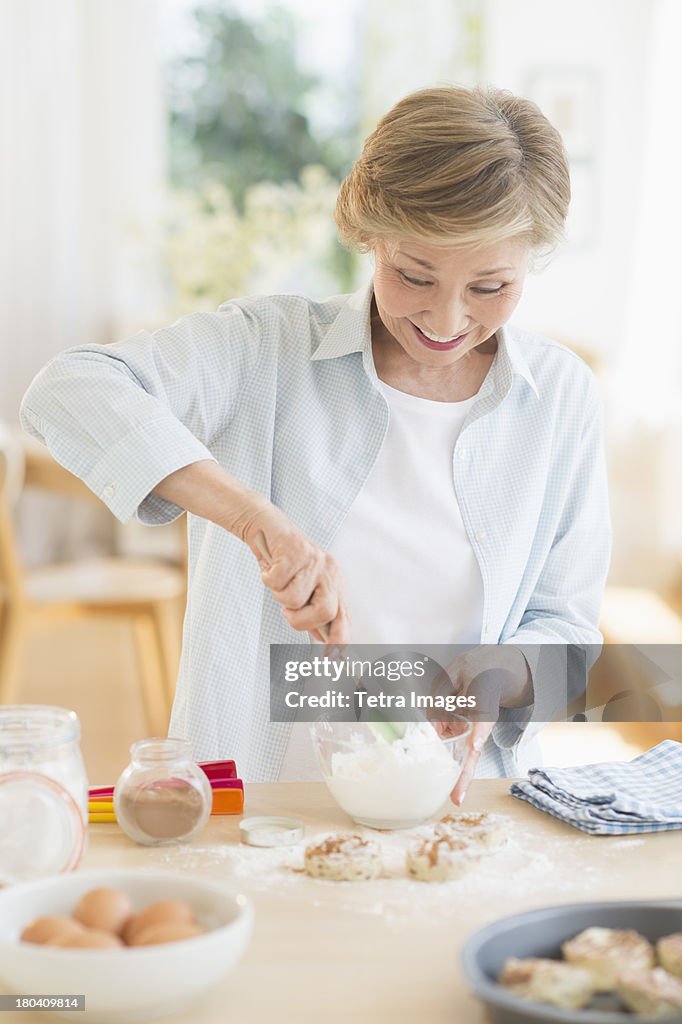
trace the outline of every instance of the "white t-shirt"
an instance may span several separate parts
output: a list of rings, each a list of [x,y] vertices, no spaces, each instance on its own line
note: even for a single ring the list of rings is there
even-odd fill
[[[390,407],[390,420],[386,439],[376,462],[329,549],[342,569],[350,615],[352,643],[435,645],[480,643],[483,608],[483,585],[478,563],[462,520],[453,484],[453,454],[458,435],[475,397],[456,403],[437,402],[403,393],[380,381],[380,387]],[[294,723],[279,778],[289,780],[320,777],[306,723]]]

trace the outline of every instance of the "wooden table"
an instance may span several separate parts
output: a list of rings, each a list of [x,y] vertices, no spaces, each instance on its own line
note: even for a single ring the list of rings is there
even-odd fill
[[[395,876],[367,883],[336,883],[310,880],[295,869],[301,861],[301,848],[266,851],[239,845],[238,816],[212,818],[206,831],[192,845],[151,848],[136,847],[115,825],[93,825],[83,868],[147,867],[192,872],[220,880],[250,896],[256,909],[254,935],[243,960],[221,985],[195,1002],[190,1013],[158,1019],[176,1024],[346,1024],[350,1021],[369,1024],[479,1024],[485,1017],[460,972],[459,953],[464,941],[476,928],[503,916],[539,906],[596,899],[680,898],[682,876],[682,831],[622,837],[590,837],[509,796],[509,780],[479,780],[472,784],[466,810],[489,809],[509,816],[512,840],[503,851],[487,856],[468,879],[442,885],[420,883],[400,876],[401,844],[408,841],[403,833],[372,833],[385,848],[395,868]],[[352,828],[350,820],[337,808],[322,783],[248,784],[246,796],[247,814],[277,813],[298,816],[306,823],[306,840],[325,831]],[[3,1014],[3,1024],[46,1024],[45,1014]]]

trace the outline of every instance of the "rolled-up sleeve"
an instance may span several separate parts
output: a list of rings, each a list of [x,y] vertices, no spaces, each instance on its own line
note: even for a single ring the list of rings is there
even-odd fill
[[[151,493],[158,483],[171,473],[197,461],[213,459],[210,443],[231,418],[239,396],[257,364],[259,341],[258,325],[240,306],[227,307],[216,313],[194,313],[155,333],[142,331],[123,341],[109,345],[78,346],[57,356],[36,377],[23,398],[20,413],[23,428],[46,444],[55,459],[85,482],[123,523],[135,515],[142,521],[155,524],[171,521],[183,510]]]

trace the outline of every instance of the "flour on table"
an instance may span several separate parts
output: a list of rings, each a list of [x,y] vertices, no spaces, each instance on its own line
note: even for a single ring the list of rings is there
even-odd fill
[[[385,832],[350,825],[348,831],[374,840],[381,847],[383,870],[381,877],[369,882],[341,882],[307,878],[303,870],[304,848],[312,839],[320,839],[329,833],[309,833],[296,845],[283,848],[267,849],[235,844],[154,849],[157,866],[180,871],[199,871],[208,876],[243,885],[246,892],[271,892],[279,898],[321,907],[329,906],[365,915],[379,915],[397,920],[434,917],[461,916],[469,907],[478,908],[482,900],[503,908],[513,891],[514,897],[545,898],[551,903],[556,897],[556,854],[572,841],[571,837],[554,838],[543,843],[542,852],[537,849],[536,838],[517,826],[510,829],[510,839],[504,846],[485,853],[475,868],[460,879],[439,883],[428,883],[408,878],[405,866],[406,849],[414,839],[432,834],[428,826],[394,832]],[[573,892],[590,894],[595,882],[595,870],[583,869],[574,880]]]

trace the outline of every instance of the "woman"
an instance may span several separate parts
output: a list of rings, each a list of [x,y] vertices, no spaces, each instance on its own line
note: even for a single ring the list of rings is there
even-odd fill
[[[234,755],[246,779],[302,777],[311,769],[297,728],[269,721],[269,644],[301,641],[301,632],[332,642],[477,644],[451,670],[457,689],[464,692],[482,670],[503,663],[502,709],[536,705],[534,644],[598,644],[598,617],[610,546],[598,392],[588,368],[565,347],[509,326],[531,260],[549,251],[560,238],[570,196],[567,162],[560,137],[533,103],[496,89],[439,88],[418,92],[400,101],[380,122],[339,193],[336,218],[344,243],[375,254],[375,280],[356,294],[317,302],[293,294],[228,301],[216,314],[195,313],[152,335],[144,331],[114,346],[81,346],[57,357],[36,378],[22,402],[23,426],[46,443],[57,460],[82,478],[123,522],[132,516],[156,525],[189,511],[189,585],[183,652],[170,732],[192,739],[196,759]],[[475,768],[486,774],[518,774],[530,730],[504,723],[475,725],[467,765],[453,797],[460,802]]]

